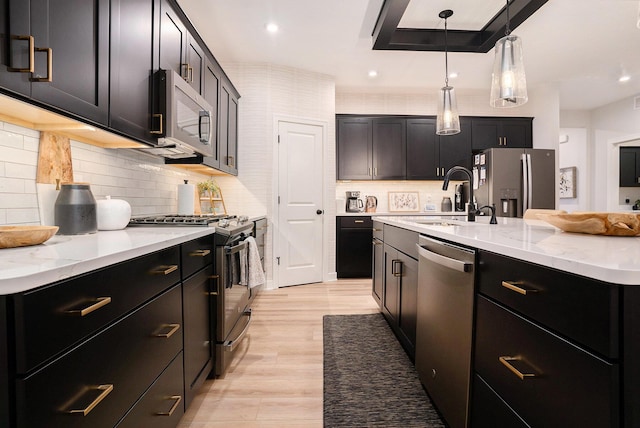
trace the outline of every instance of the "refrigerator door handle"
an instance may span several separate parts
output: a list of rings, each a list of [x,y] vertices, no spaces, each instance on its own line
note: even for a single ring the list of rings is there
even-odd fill
[[[523,193],[522,212],[522,216],[529,207],[529,181],[528,166],[527,157],[528,155],[523,153],[521,156],[522,172],[522,187]]]
[[[533,207],[532,202],[533,188],[532,175],[532,160],[531,155],[532,154],[528,153],[526,155],[527,159],[528,189],[528,208],[532,208]]]

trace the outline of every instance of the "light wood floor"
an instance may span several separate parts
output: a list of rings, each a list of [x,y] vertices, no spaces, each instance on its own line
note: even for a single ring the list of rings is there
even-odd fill
[[[199,428],[222,427],[245,428],[270,427],[322,427],[323,397],[323,372],[322,317],[326,314],[376,313],[379,309],[371,296],[371,280],[341,280],[334,282],[302,285],[261,292],[254,301],[252,324],[237,354],[236,359],[224,378],[206,381],[177,428]]]

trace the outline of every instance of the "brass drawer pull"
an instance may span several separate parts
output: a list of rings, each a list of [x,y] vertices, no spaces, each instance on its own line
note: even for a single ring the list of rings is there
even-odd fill
[[[150,273],[152,274],[157,275],[167,275],[177,270],[178,269],[178,265],[164,265],[158,267]]]
[[[373,245],[382,245],[382,242],[374,240],[372,242]]]
[[[86,417],[98,404],[112,392],[114,387],[113,384],[105,384],[103,385],[92,386],[87,388],[88,391],[101,391],[99,395],[86,407],[83,409],[74,409],[66,410],[63,412],[70,414],[81,414]]]
[[[34,44],[34,37],[29,35],[16,35],[11,37],[12,40],[24,40],[28,41],[29,57],[29,64],[27,68],[21,68],[7,67],[7,71],[12,72],[23,72],[34,73],[34,53],[35,49]]]
[[[523,373],[510,363],[513,361],[521,361],[521,357],[500,356],[498,360],[521,380],[530,379],[538,376],[534,373]]]
[[[358,223],[359,224],[364,223],[364,220],[354,220],[354,223]]]
[[[153,114],[152,117],[154,118],[158,118],[159,120],[159,130],[153,130],[153,128],[150,132],[150,134],[158,134],[162,135],[164,133],[163,130],[163,114],[159,113],[160,114]]]
[[[402,270],[403,262],[400,260],[395,259],[393,260],[392,261],[392,272],[393,276],[398,277],[402,276]],[[399,267],[397,270],[396,266],[400,266]]]
[[[216,281],[216,291],[209,292],[208,295],[211,296],[217,296],[219,295],[219,291],[220,276],[218,275],[213,275],[209,276],[209,279],[215,279]]]
[[[383,229],[379,229],[373,228],[372,231],[375,232],[381,232],[382,230]]]
[[[210,254],[211,251],[207,249],[205,250],[199,249],[201,250],[196,250],[190,253],[189,252],[189,256],[194,257],[204,257]]]
[[[52,48],[35,48],[35,52],[46,52],[47,56],[47,74],[44,78],[37,77],[39,78],[30,78],[30,81],[35,82],[52,82]]]
[[[169,332],[163,333],[155,333],[154,336],[157,337],[165,338],[169,338],[176,332],[180,329],[180,324],[166,324],[161,327],[161,329],[170,328]]]
[[[175,400],[175,401],[172,406],[168,412],[158,412],[157,415],[162,416],[171,416],[173,413],[177,408],[182,399],[183,398],[179,395],[174,395],[167,398],[169,400]]]
[[[111,303],[111,297],[99,297],[94,300],[91,305],[80,309],[69,309],[62,311],[66,314],[83,317],[110,303]]]
[[[523,295],[531,294],[536,293],[539,291],[531,288],[527,289],[521,286],[525,284],[524,283],[520,281],[502,281],[501,284],[504,287],[511,290]]]

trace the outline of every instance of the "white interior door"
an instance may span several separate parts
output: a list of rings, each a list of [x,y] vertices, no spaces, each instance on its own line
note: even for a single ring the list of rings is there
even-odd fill
[[[276,251],[278,286],[284,286],[318,282],[322,281],[323,263],[323,222],[324,218],[323,199],[323,127],[318,125],[279,120],[278,125],[278,223],[279,237]]]

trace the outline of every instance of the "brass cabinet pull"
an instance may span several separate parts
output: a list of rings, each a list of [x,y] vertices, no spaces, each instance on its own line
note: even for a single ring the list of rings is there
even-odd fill
[[[374,245],[382,245],[382,242],[377,241],[379,242],[376,241],[376,240],[373,240],[372,243]]]
[[[511,364],[512,361],[521,361],[521,357],[500,356],[498,360],[521,380],[533,378],[537,376],[535,373],[523,373]]]
[[[157,275],[167,275],[177,270],[178,269],[178,265],[164,265],[158,267],[150,273],[152,274]]]
[[[169,400],[175,400],[174,404],[172,406],[168,412],[158,412],[157,415],[162,416],[171,416],[173,413],[177,408],[182,399],[183,398],[179,395],[174,395],[167,398]]]
[[[372,169],[370,166],[368,169],[368,175],[371,176],[372,176]]]
[[[94,300],[91,305],[80,309],[69,309],[62,311],[66,314],[83,317],[95,311],[100,308],[105,306],[111,302],[111,297],[99,297]]]
[[[35,82],[52,82],[52,48],[35,48],[35,52],[46,52],[47,56],[47,73],[46,77],[40,78],[33,78],[35,77],[30,78],[30,81]]]
[[[29,63],[27,68],[7,67],[7,71],[12,72],[23,72],[34,73],[34,65],[35,61],[34,56],[35,47],[34,42],[34,37],[30,35],[15,35],[10,37],[13,40],[24,40],[28,41],[29,55]]]
[[[169,328],[171,329],[168,332],[164,333],[154,333],[153,335],[154,337],[169,338],[180,329],[180,324],[166,324],[161,327],[162,329]]]
[[[354,223],[364,223],[364,220],[354,220]]]
[[[227,166],[235,167],[234,162],[234,157],[232,156],[228,156],[227,159]]]
[[[379,175],[377,173],[377,167],[374,167],[374,176],[375,176]]]
[[[112,392],[114,388],[113,384],[105,384],[103,385],[92,386],[88,387],[88,391],[101,391],[99,395],[86,407],[83,409],[74,409],[66,410],[63,412],[70,414],[81,414],[86,417],[92,410]]]
[[[189,253],[189,256],[194,257],[204,257],[210,254],[211,251],[208,249],[199,249]]]
[[[373,233],[374,232],[378,232],[383,230],[381,229],[380,229],[372,228]]]
[[[531,294],[536,293],[539,291],[531,288],[527,289],[522,287],[524,283],[520,281],[502,281],[501,284],[504,287],[508,289],[523,295]]]
[[[219,294],[219,288],[220,276],[218,275],[213,275],[209,276],[209,279],[215,279],[216,281],[216,291],[211,292],[207,293],[211,296],[218,296]]]
[[[161,114],[153,114],[152,117],[154,118],[158,118],[159,120],[159,130],[153,130],[153,129],[149,132],[152,134],[163,134],[163,114],[159,113]]]
[[[193,67],[189,65],[187,65],[187,77],[189,82],[193,82]]]
[[[392,259],[392,272],[393,276],[398,277],[402,276],[402,266],[403,264],[401,260],[394,259],[393,261]],[[399,266],[399,269],[396,269],[396,266]]]
[[[181,68],[181,72],[180,70],[181,76],[185,81],[188,81],[188,74],[189,64],[187,63],[182,63],[180,64]]]

